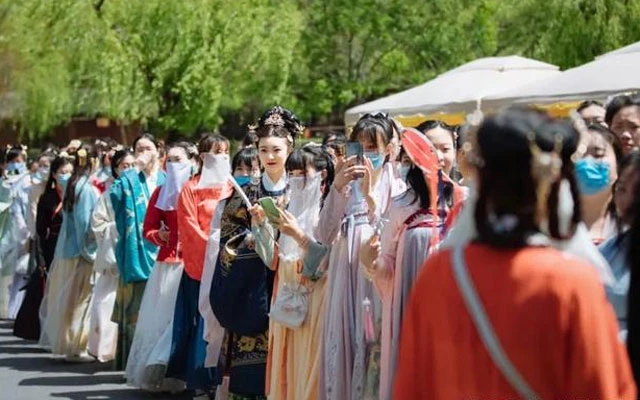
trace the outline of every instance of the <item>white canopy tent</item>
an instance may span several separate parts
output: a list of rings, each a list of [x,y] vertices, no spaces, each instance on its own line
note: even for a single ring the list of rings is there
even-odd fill
[[[345,122],[347,126],[354,125],[361,116],[367,113],[380,111],[387,112],[392,116],[407,119],[437,113],[445,114],[460,113],[469,113],[478,108],[483,98],[490,95],[514,89],[533,82],[537,82],[556,75],[560,73],[557,66],[517,56],[482,58],[465,64],[447,72],[419,86],[370,102],[348,109],[345,115]]]
[[[567,70],[556,76],[539,82],[488,96],[483,103],[483,108],[494,110],[513,103],[544,104],[578,101],[589,99],[603,99],[618,93],[640,90],[640,42],[603,55],[591,62],[578,67]]]

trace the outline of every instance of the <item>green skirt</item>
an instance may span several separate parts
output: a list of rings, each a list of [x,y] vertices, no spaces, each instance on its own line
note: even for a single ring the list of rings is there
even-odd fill
[[[118,339],[115,363],[114,368],[119,371],[125,370],[131,345],[134,337],[139,311],[146,285],[146,281],[136,282],[125,284],[121,278],[116,295],[116,300],[112,317],[112,321],[118,324]]]

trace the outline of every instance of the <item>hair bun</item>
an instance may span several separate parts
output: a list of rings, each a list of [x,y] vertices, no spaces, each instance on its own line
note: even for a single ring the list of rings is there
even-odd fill
[[[295,114],[294,114],[289,110],[281,106],[277,105],[264,113],[259,119],[257,129],[260,130],[269,130],[269,128],[283,128],[287,130],[289,135],[294,138],[301,134],[304,128]]]

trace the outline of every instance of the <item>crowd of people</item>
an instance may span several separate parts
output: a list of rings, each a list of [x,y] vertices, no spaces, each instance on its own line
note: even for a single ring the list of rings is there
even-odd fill
[[[31,161],[22,146],[8,148],[0,166],[0,318],[14,320],[14,335],[33,341],[66,362],[112,362],[131,386],[147,391],[174,394],[189,391],[195,398],[300,400],[307,399],[636,399],[636,383],[640,377],[640,315],[634,301],[640,292],[640,253],[634,245],[640,239],[640,97],[618,96],[605,105],[592,101],[583,103],[569,119],[556,119],[533,109],[511,108],[483,119],[476,112],[459,128],[431,120],[409,129],[383,113],[363,115],[347,136],[332,132],[320,143],[295,144],[304,127],[292,112],[277,105],[263,114],[232,156],[230,140],[219,134],[203,134],[197,144],[185,140],[160,145],[151,134],[141,134],[130,147],[102,140],[87,144],[74,140],[64,149],[47,149]]]

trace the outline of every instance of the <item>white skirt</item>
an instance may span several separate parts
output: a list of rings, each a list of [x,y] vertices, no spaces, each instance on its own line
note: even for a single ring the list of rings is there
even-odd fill
[[[112,361],[115,357],[117,345],[118,324],[111,321],[114,308],[119,280],[118,274],[101,274],[97,279],[93,291],[93,298],[90,315],[90,332],[88,342],[88,352],[102,362]]]
[[[56,261],[48,280],[46,309],[48,310],[43,326],[44,335],[50,344],[52,353],[69,356],[77,356],[86,351],[90,326],[89,313],[92,295],[92,288],[91,279],[93,271],[93,264],[79,257],[69,259],[60,259]]]
[[[145,288],[139,312],[135,333],[126,367],[126,376],[128,385],[152,391],[159,390],[174,390],[167,386],[164,378],[171,350],[174,310],[183,270],[183,263],[174,263],[156,262]]]

